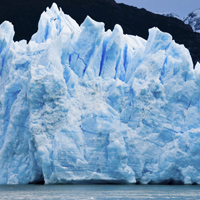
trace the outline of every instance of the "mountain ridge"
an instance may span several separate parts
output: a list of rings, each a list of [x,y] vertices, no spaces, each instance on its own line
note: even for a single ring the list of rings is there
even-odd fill
[[[194,12],[189,13],[189,15],[183,20],[185,24],[189,24],[192,28],[194,32],[200,33],[200,8],[193,11]]]

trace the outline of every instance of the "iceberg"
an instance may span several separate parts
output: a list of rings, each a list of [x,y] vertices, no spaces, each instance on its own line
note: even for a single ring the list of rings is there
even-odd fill
[[[38,26],[38,30],[28,43],[24,40],[17,42],[13,42],[14,30],[12,24],[6,21],[0,25],[0,184],[23,184],[44,182],[46,184],[59,184],[84,182],[97,183],[101,182],[120,183],[139,183],[143,184],[171,182],[189,184],[200,184],[200,76],[200,64],[197,63],[194,70],[190,52],[182,45],[176,44],[170,34],[161,32],[158,28],[149,29],[149,37],[147,41],[137,36],[124,35],[120,25],[115,25],[114,30],[105,31],[103,23],[96,22],[88,16],[80,26],[53,3],[52,8],[48,8],[42,13]]]

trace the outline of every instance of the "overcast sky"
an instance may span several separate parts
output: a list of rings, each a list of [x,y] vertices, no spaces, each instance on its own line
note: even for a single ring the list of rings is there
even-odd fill
[[[168,12],[177,14],[178,15],[183,18],[184,17],[185,17],[191,12],[199,8],[200,8],[200,0],[114,0],[118,3],[122,3],[135,6],[136,7],[140,8],[144,8],[149,11],[153,12],[168,13]]]

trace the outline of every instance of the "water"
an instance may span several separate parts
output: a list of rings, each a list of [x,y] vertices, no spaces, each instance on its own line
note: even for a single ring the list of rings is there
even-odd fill
[[[116,200],[123,200],[136,199],[140,200],[145,199],[160,199],[158,200],[167,199],[180,200],[187,199],[189,200],[200,199],[200,186],[196,185],[188,186],[180,185],[182,186],[166,185],[105,185],[11,185],[9,186],[0,186],[0,199],[3,200],[38,200],[63,200],[105,200],[109,199]]]

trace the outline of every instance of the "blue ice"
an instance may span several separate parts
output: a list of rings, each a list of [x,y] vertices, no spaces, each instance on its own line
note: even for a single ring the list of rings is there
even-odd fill
[[[35,183],[43,181],[47,184],[66,183],[84,181],[88,182],[149,183],[161,183],[171,181],[187,184],[200,183],[200,127],[200,66],[198,62],[194,70],[190,52],[182,45],[175,43],[170,34],[161,32],[158,28],[149,29],[149,37],[147,41],[137,36],[125,35],[120,25],[116,25],[113,30],[105,31],[103,23],[96,22],[88,16],[80,26],[69,16],[64,14],[62,10],[54,3],[51,8],[47,8],[42,14],[38,26],[38,30],[27,44],[25,40],[13,42],[14,30],[11,23],[5,22],[0,25],[0,184],[22,184]]]

